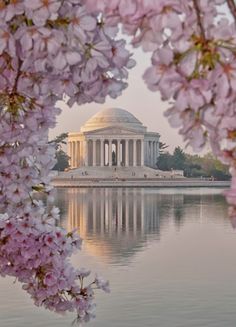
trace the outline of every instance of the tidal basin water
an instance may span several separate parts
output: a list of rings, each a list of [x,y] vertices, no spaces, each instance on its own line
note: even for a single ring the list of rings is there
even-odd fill
[[[236,323],[236,233],[227,217],[227,206],[221,193],[222,189],[134,189],[113,189],[57,189],[56,202],[62,213],[61,224],[68,229],[78,228],[84,241],[83,249],[72,258],[74,265],[86,267],[110,280],[112,293],[108,295],[101,292],[97,292],[97,318],[86,326],[91,327],[234,327]],[[74,316],[70,315],[62,317],[35,307],[29,298],[11,278],[0,278],[0,327],[70,327]]]

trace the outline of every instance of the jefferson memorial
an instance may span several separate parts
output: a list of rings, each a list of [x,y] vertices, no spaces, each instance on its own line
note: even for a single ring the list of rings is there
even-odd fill
[[[100,111],[93,116],[81,127],[80,132],[68,133],[68,155],[70,158],[70,168],[73,169],[83,167],[120,167],[142,167],[146,166],[152,168],[157,168],[156,164],[159,153],[159,134],[154,132],[148,132],[146,127],[133,115],[124,109],[115,108],[111,108]]]

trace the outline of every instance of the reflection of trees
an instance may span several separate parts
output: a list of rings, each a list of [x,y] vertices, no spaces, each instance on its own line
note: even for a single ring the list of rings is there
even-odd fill
[[[145,245],[149,241],[160,238],[161,232],[164,232],[168,224],[173,221],[178,228],[181,228],[185,221],[207,218],[221,219],[226,216],[226,206],[222,196],[218,195],[207,195],[167,194],[161,194],[149,189],[134,189],[97,188],[93,189],[65,189],[57,191],[58,206],[65,212],[62,224],[68,229],[78,228],[82,238],[87,241],[85,243],[89,251],[97,255],[100,255],[110,260],[120,260],[130,256]]]
[[[178,206],[174,208],[174,216],[176,225],[178,226],[182,225],[183,211],[183,206]]]

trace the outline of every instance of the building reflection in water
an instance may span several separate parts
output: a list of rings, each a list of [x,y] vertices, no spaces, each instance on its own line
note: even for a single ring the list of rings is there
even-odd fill
[[[223,220],[227,215],[227,208],[222,196],[218,194],[210,195],[198,195],[158,193],[150,189],[93,188],[95,189],[59,189],[57,194],[58,204],[62,212],[62,224],[67,230],[78,229],[81,236],[85,241],[84,247],[92,254],[101,256],[105,260],[119,262],[126,260],[132,255],[153,240],[158,240],[166,228],[172,224],[178,228],[180,228],[186,220],[198,220],[211,218]]]

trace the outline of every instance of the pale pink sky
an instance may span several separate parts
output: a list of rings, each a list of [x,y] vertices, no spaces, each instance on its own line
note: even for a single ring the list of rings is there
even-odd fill
[[[176,129],[171,128],[167,120],[163,115],[165,108],[167,108],[167,104],[161,101],[159,94],[148,90],[142,78],[143,73],[149,65],[150,59],[149,55],[139,50],[135,50],[134,58],[137,60],[137,66],[130,71],[128,83],[129,85],[122,95],[116,99],[112,99],[108,98],[104,104],[92,104],[80,106],[76,105],[71,108],[67,107],[63,102],[59,106],[63,109],[61,114],[58,119],[58,125],[50,132],[50,138],[65,132],[77,132],[87,119],[104,108],[115,107],[121,108],[129,111],[141,121],[148,129],[148,131],[156,132],[160,133],[162,141],[169,145],[169,151],[171,151],[177,146],[185,147],[181,137]],[[189,146],[185,151],[191,152]]]

